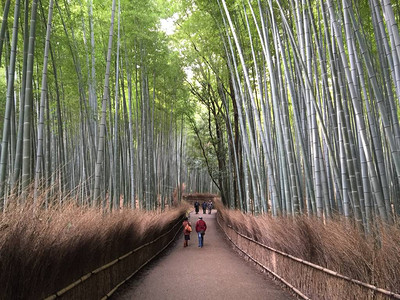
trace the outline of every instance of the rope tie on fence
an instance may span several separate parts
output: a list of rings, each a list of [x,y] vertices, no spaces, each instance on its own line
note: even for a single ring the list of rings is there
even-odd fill
[[[125,259],[136,252],[156,242],[160,239],[172,232],[177,226],[181,224],[183,218],[180,218],[178,222],[169,230],[155,239],[134,249],[112,261],[88,273],[66,287],[51,295],[45,298],[45,300],[51,300],[56,299],[75,287],[84,282],[92,276],[105,270]],[[164,247],[148,260],[144,263],[133,273],[120,283],[104,297],[101,299],[106,299],[110,297],[119,287],[127,281],[133,276],[144,266],[169,246],[176,237],[180,230],[177,230],[173,238],[167,243],[165,247]]]
[[[336,277],[371,290],[396,299],[400,299],[400,294],[395,293],[355,279],[346,276],[334,271],[301,259],[289,254],[283,252],[261,243],[239,232],[230,225],[226,224],[227,227],[231,229],[237,234],[242,237],[262,247],[280,255],[323,272],[331,276]],[[238,246],[229,236],[226,232],[220,222],[218,217],[217,222],[227,237],[232,243],[235,247],[257,264],[275,276],[294,291],[297,294],[304,299],[310,299],[304,295],[299,291],[274,272],[252,257]]]

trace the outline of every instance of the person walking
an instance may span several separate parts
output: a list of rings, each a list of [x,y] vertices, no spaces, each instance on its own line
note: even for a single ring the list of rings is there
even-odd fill
[[[210,215],[213,207],[213,204],[211,200],[208,202],[208,212]]]
[[[187,247],[190,239],[190,234],[192,231],[191,225],[189,221],[188,222],[188,217],[185,217],[183,222],[182,224],[183,228],[184,240],[184,247]]]
[[[203,214],[206,214],[207,204],[207,203],[205,200],[202,204]]]
[[[204,244],[204,237],[207,227],[206,223],[201,216],[199,219],[196,223],[196,231],[198,235],[198,240],[199,244],[198,247],[202,248]]]
[[[195,209],[195,213],[198,214],[199,210],[200,204],[197,200],[194,204]]]

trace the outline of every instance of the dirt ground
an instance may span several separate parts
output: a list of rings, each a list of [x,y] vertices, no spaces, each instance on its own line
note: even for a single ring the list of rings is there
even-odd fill
[[[275,299],[279,300],[290,299],[296,299],[287,291],[282,289],[277,283],[241,257],[234,251],[216,222],[216,211],[212,210],[212,214],[204,214],[200,212],[198,216],[192,211],[189,219],[193,227],[189,247],[183,248],[183,235],[170,247],[164,253],[161,257],[152,262],[137,274],[114,294],[112,299],[116,300],[137,299],[205,299]],[[203,248],[199,248],[194,226],[199,216],[203,217],[208,226],[205,236]]]

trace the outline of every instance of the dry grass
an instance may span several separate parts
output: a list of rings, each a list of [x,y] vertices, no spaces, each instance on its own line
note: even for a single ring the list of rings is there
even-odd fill
[[[366,237],[353,227],[338,220],[329,222],[324,225],[319,220],[306,217],[298,217],[293,219],[285,218],[274,218],[267,216],[253,216],[244,214],[238,211],[226,210],[219,207],[219,212],[224,221],[238,231],[266,245],[294,256],[338,272],[349,277],[387,289],[400,294],[400,229],[396,226],[380,226],[376,239],[372,236]]]
[[[186,211],[187,207],[181,207],[169,210],[163,213],[154,213],[135,210],[126,210],[105,214],[97,209],[79,207],[72,205],[65,205],[61,207],[53,207],[47,210],[34,209],[31,205],[13,206],[0,217],[0,280],[2,287],[0,294],[0,299],[36,299],[45,297],[68,285],[89,272],[119,257],[146,242],[151,241],[170,228]]]

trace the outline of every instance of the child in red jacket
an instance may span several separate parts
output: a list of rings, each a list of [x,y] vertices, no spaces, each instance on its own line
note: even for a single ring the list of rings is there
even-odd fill
[[[191,231],[192,231],[190,222],[189,222],[187,217],[185,217],[183,223],[182,222],[184,237],[184,247],[186,247],[188,246],[188,242],[190,239],[190,235]]]

